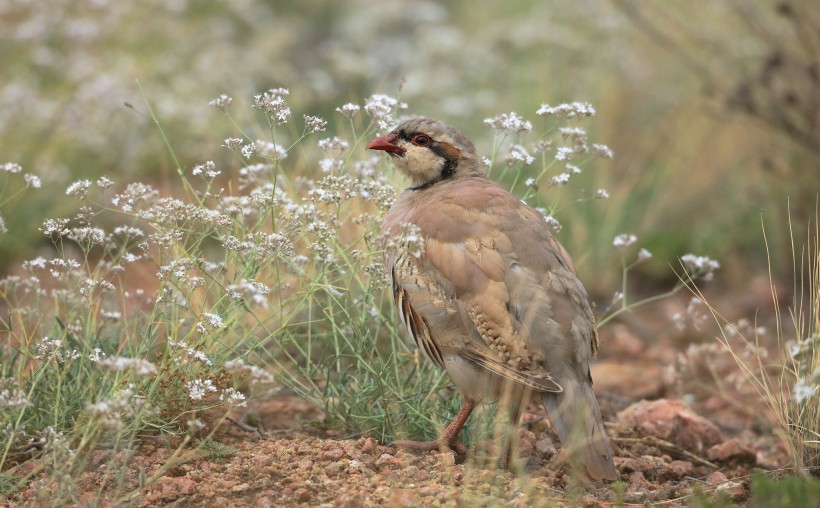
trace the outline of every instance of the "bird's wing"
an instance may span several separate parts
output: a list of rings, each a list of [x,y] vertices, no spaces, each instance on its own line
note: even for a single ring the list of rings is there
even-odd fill
[[[562,391],[548,366],[561,364],[566,353],[573,349],[566,337],[587,339],[581,349],[590,352],[591,331],[580,329],[574,322],[590,321],[583,314],[579,320],[576,301],[587,298],[579,282],[580,293],[571,288],[565,299],[566,279],[577,282],[571,262],[565,251],[550,234],[547,225],[539,214],[488,181],[479,179],[477,187],[442,193],[430,207],[416,201],[410,212],[393,219],[413,222],[420,227],[426,240],[425,254],[421,258],[404,257],[393,272],[396,303],[411,334],[425,353],[438,362],[442,354],[455,353],[500,376],[541,391]]]

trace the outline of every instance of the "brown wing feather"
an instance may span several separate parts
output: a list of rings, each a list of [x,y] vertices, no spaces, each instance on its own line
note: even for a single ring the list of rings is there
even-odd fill
[[[414,310],[410,302],[408,294],[400,285],[397,281],[397,277],[395,265],[392,271],[394,301],[403,323],[416,344],[425,354],[429,358],[437,365],[443,368],[444,364],[442,355],[437,345],[431,336],[428,324],[423,316]]]
[[[461,356],[500,376],[522,385],[526,386],[540,392],[547,392],[560,393],[564,389],[545,371],[529,371],[517,370],[505,364],[498,361],[490,354],[486,351],[480,351],[473,348],[468,348],[463,351]]]

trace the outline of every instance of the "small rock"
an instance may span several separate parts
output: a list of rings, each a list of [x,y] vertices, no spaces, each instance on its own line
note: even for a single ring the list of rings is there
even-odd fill
[[[664,481],[675,480],[679,480],[687,476],[693,475],[694,467],[690,461],[675,460],[670,463],[667,466],[659,475],[659,480]]]
[[[185,477],[163,477],[160,489],[160,498],[164,500],[174,500],[180,497],[193,495],[196,491],[197,482]]]
[[[455,465],[456,461],[455,454],[451,451],[447,451],[439,454],[440,465],[447,467],[451,467]]]
[[[733,481],[726,481],[717,485],[715,491],[726,495],[733,501],[742,501],[748,496],[745,488],[742,483]]]
[[[311,495],[310,491],[306,488],[303,487],[296,490],[293,495],[295,500],[299,502],[306,502],[311,499]]]
[[[640,431],[674,443],[685,449],[700,452],[704,449],[718,443],[722,440],[720,429],[714,424],[686,407],[683,401],[677,400],[660,399],[655,401],[641,401],[632,405],[618,413],[617,417],[621,422],[634,427]]]
[[[356,494],[350,494],[342,493],[339,497],[334,500],[333,505],[334,508],[358,508],[364,506],[364,502],[360,495]]]
[[[297,463],[297,467],[300,469],[309,469],[313,466],[313,461],[310,459],[305,459],[301,460]]]
[[[639,462],[636,458],[630,457],[619,457],[615,456],[614,460],[616,467],[619,471],[629,473],[639,471],[641,471],[641,466]]]
[[[340,448],[334,448],[323,452],[322,457],[326,460],[330,460],[334,461],[339,460],[344,457],[344,451]]]
[[[745,445],[735,438],[732,438],[722,443],[715,445],[708,449],[707,456],[711,461],[730,462],[749,464],[756,464],[756,454],[751,448]]]
[[[404,462],[401,461],[392,455],[384,453],[375,461],[375,466],[380,469],[386,467],[392,469],[396,469],[403,468],[406,466]]]
[[[259,493],[259,494],[254,503],[255,508],[273,508],[279,504],[279,500],[280,494],[275,491],[271,489],[267,489]]]
[[[706,483],[710,485],[716,485],[727,481],[728,480],[724,473],[720,472],[721,471],[716,471],[708,476],[706,479]]]
[[[398,449],[394,455],[397,459],[406,464],[413,464],[417,462],[419,458],[418,455],[407,451],[403,449]]]
[[[395,507],[413,507],[420,506],[420,501],[418,496],[413,491],[405,489],[395,489],[387,500],[386,506]]]
[[[365,441],[361,448],[362,452],[367,453],[371,453],[376,450],[377,444],[375,440],[371,438],[368,437]]]

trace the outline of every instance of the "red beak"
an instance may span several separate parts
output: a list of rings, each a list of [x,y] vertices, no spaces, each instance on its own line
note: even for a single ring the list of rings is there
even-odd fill
[[[393,133],[377,137],[370,142],[367,146],[368,149],[379,150],[383,150],[392,155],[403,155],[406,150],[394,144],[398,139],[397,135]]]

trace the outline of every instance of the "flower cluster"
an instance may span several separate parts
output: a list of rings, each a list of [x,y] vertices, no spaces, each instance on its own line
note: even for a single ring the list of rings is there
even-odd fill
[[[365,102],[364,110],[370,117],[373,122],[377,125],[378,129],[383,131],[388,130],[393,126],[395,122],[394,115],[397,111],[407,109],[407,104],[389,96],[381,94],[374,94],[368,98]],[[347,104],[341,107],[339,111],[351,118],[358,110]]]
[[[556,106],[551,106],[547,104],[542,104],[540,108],[537,110],[536,115],[543,116],[555,115],[565,119],[570,119],[584,117],[591,117],[596,115],[596,111],[593,106],[588,103],[578,102],[573,102],[571,103],[562,103]]]
[[[87,413],[93,417],[99,419],[105,427],[112,429],[120,429],[124,424],[124,420],[128,418],[133,418],[146,409],[146,400],[139,395],[135,385],[129,384],[127,387],[114,393],[110,398],[89,404],[85,408]]]
[[[264,111],[269,117],[275,125],[280,126],[288,122],[291,115],[291,109],[287,106],[286,98],[289,94],[289,90],[285,88],[275,88],[254,96],[254,107]]]
[[[688,276],[694,279],[701,279],[708,282],[714,278],[714,271],[720,267],[720,263],[706,256],[699,256],[689,253],[681,256],[680,260]]]
[[[494,117],[484,119],[484,123],[492,128],[496,133],[517,134],[530,132],[533,128],[532,123],[524,119],[514,112],[504,114],[500,114]]]

